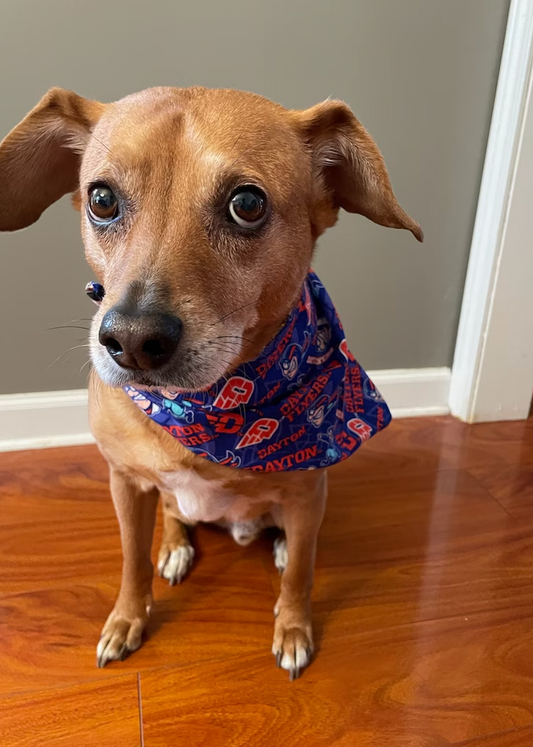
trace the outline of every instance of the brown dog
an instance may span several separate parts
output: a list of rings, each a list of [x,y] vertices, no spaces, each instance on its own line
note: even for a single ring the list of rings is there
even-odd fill
[[[91,327],[91,352],[94,368],[90,384],[90,415],[92,430],[110,466],[111,491],[120,523],[124,557],[122,583],[117,602],[106,623],[97,650],[99,667],[138,649],[152,604],[151,546],[158,498],[163,495],[164,535],[158,563],[159,572],[174,584],[184,577],[194,556],[185,525],[203,521],[225,524],[238,542],[248,543],[266,526],[278,526],[284,533],[275,545],[276,564],[283,572],[275,622],[273,650],[279,664],[295,677],[309,663],[313,648],[310,603],[316,542],[326,503],[326,470],[261,473],[217,465],[191,453],[141,412],[120,387],[128,384],[177,388],[188,391],[203,391],[241,363],[254,359],[285,322],[302,289],[317,237],[336,222],[339,208],[361,214],[384,226],[408,229],[421,241],[422,229],[397,205],[378,146],[344,103],[330,100],[304,111],[291,111],[253,94],[227,90],[155,88],[106,105],[53,88],[0,145],[0,230],[13,231],[33,224],[47,207],[67,193],[74,193],[73,202],[80,209],[87,260],[107,291]],[[261,209],[267,218],[259,230],[242,229],[228,219],[228,199],[237,186],[254,184],[262,191]],[[118,307],[122,315],[112,331],[120,346],[102,337],[103,315]],[[158,341],[154,351],[141,344],[154,337]]]

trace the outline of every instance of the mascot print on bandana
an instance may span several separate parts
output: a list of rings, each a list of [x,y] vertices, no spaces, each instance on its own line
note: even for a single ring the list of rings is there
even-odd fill
[[[311,270],[304,283],[300,300],[283,328],[255,359],[238,368],[228,380],[220,379],[207,392],[183,394],[170,390],[138,390],[131,386],[125,387],[126,392],[145,414],[165,429],[184,446],[205,459],[234,468],[261,471],[280,471],[321,468],[342,461],[358,449],[361,444],[388,425],[391,419],[390,411],[380,394],[349,350],[340,321],[329,296],[317,276]]]

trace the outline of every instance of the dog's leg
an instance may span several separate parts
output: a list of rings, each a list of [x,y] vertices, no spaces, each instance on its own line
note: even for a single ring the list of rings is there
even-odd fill
[[[313,651],[312,623],[311,618],[311,596],[317,539],[325,508],[327,484],[325,471],[317,480],[314,498],[291,499],[282,507],[282,523],[286,538],[286,545],[282,548],[283,538],[275,551],[276,560],[284,561],[280,595],[275,608],[276,619],[272,652],[276,657],[277,665],[289,671],[291,680],[296,679],[302,670],[310,663]]]
[[[171,585],[179,584],[191,568],[194,556],[194,549],[190,543],[187,528],[171,511],[176,502],[175,496],[163,494],[163,518],[164,522],[163,537],[158,558],[158,569],[159,575],[167,579]]]
[[[142,645],[142,634],[148,619],[152,603],[152,590],[153,568],[151,560],[151,549],[159,492],[155,487],[144,491],[135,481],[111,467],[110,481],[111,491],[120,526],[123,554],[123,563],[121,587],[115,606],[105,624],[97,649],[97,665],[102,668],[111,660],[122,660]]]

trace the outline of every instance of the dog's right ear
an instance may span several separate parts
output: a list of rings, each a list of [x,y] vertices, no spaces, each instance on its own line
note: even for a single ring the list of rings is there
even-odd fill
[[[26,227],[35,222],[48,207],[64,195],[77,189],[81,158],[92,131],[106,105],[85,99],[72,92],[53,87],[38,104],[0,144],[0,231],[15,231]]]

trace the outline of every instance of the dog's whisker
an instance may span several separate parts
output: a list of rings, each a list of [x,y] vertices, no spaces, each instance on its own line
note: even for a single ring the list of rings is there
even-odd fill
[[[246,369],[247,365],[250,369],[251,373],[249,373],[251,379],[255,378],[256,374],[256,372],[254,370],[252,365],[248,362],[244,361],[241,365],[242,365],[246,372]]]
[[[241,340],[247,342],[253,345],[255,341],[249,339],[238,335],[220,335],[213,339],[232,339]]]
[[[239,351],[234,350],[227,348],[222,347],[218,345],[213,341],[209,341],[203,345],[202,350],[209,345],[215,345],[216,350],[238,357]],[[237,366],[237,361],[231,361],[231,362],[224,358],[220,358],[220,360],[228,366],[233,369]],[[225,378],[225,374],[221,374],[220,378]]]
[[[238,357],[238,351],[233,350],[228,348],[219,347],[218,346],[217,351],[224,353],[227,353],[233,356]]]
[[[46,372],[54,365],[71,352],[77,349],[83,348],[87,348],[91,347],[87,344],[79,344],[81,345],[76,345],[70,348],[62,353],[51,363],[46,367],[45,372]]]
[[[90,328],[85,327],[78,325],[57,325],[59,326],[49,327],[51,328],[46,328],[46,331],[49,331],[61,329],[79,329],[83,330],[87,332],[90,332]]]
[[[219,342],[215,340],[211,340],[209,344],[217,349],[224,350],[238,354],[241,350],[241,346],[236,343],[232,343],[227,341]]]
[[[234,367],[235,363],[224,358],[220,358],[220,361],[231,367]]]
[[[210,325],[212,327],[228,318],[230,316],[247,307],[256,303],[256,301],[254,300],[239,307],[230,312],[224,316],[218,319],[217,321]]]
[[[79,318],[77,319],[68,320],[64,322],[63,323],[63,324],[68,325],[78,322],[84,322],[82,321],[91,322],[94,320],[91,318]]]
[[[260,143],[255,143],[240,154],[237,159],[234,160],[230,165],[229,169],[231,169],[240,159],[254,148],[258,146],[259,144]]]
[[[90,365],[91,361],[90,357],[81,367],[80,370],[80,374],[86,366]]]
[[[231,154],[235,147],[238,142],[244,133],[245,132],[243,129],[234,142],[229,152],[228,151],[228,156]]]
[[[94,133],[90,136],[103,147],[110,153],[111,153],[111,149],[95,136]]]

